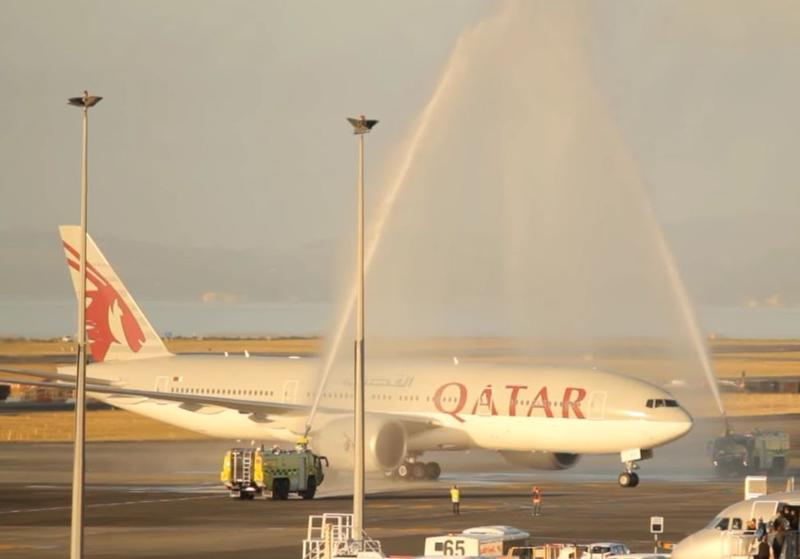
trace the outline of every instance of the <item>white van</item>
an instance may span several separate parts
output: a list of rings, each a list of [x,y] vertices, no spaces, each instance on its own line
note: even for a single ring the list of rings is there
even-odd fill
[[[586,545],[570,546],[563,548],[559,554],[558,559],[606,559],[615,556],[630,554],[630,549],[624,544],[616,542],[599,542]]]

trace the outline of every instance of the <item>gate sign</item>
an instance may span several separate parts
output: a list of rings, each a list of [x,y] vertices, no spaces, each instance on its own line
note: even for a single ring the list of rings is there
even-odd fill
[[[663,517],[652,516],[650,519],[650,532],[653,534],[659,534],[663,533],[664,529],[664,521]]]

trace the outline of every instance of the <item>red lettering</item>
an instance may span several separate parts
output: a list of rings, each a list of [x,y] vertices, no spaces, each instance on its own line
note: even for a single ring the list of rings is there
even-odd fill
[[[568,387],[565,390],[562,402],[562,418],[569,418],[569,409],[572,408],[576,418],[585,419],[584,415],[580,409],[579,403],[586,397],[586,390],[582,388]],[[573,393],[577,393],[577,398],[571,401],[571,396]]]
[[[466,404],[467,396],[467,389],[463,384],[455,382],[450,382],[439,387],[434,394],[434,403],[437,409],[441,412],[450,415],[460,422],[464,422],[465,420],[457,415],[457,414],[461,412]],[[443,404],[443,395],[446,389],[451,386],[457,386],[459,393],[458,400],[453,407],[453,409],[444,409]]]
[[[516,416],[516,408],[518,401],[518,397],[520,390],[527,389],[527,385],[507,385],[504,387],[511,390],[509,405],[509,416]]]
[[[527,412],[527,416],[530,417],[534,409],[536,408],[544,410],[546,416],[552,419],[553,414],[548,395],[547,387],[543,386],[531,402]]]
[[[497,412],[493,398],[493,390],[491,385],[487,385],[481,392],[472,409],[472,415],[475,415],[479,407],[485,409],[487,415],[497,416]]]

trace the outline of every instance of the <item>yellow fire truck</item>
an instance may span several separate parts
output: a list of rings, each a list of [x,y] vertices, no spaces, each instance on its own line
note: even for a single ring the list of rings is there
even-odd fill
[[[234,448],[225,453],[220,479],[229,491],[232,498],[249,499],[270,494],[274,500],[286,500],[291,493],[297,493],[302,499],[313,499],[317,489],[324,479],[324,467],[328,466],[328,458],[315,454],[304,445],[298,445],[297,450],[285,450],[275,447],[270,452],[262,447],[248,448]]]

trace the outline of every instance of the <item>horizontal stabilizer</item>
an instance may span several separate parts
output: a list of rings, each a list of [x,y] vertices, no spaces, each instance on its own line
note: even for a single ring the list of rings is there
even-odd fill
[[[75,375],[64,374],[46,371],[0,367],[0,373],[8,373],[16,375],[33,377],[56,381],[75,382]],[[87,377],[87,382],[92,384],[103,385],[110,385],[114,383],[107,379]]]

